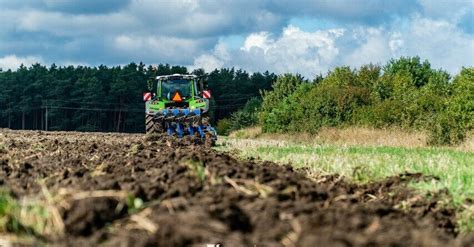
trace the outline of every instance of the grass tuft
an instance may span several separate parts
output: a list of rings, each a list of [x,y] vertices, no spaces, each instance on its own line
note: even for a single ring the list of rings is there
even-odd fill
[[[52,221],[50,212],[48,210],[47,206],[40,202],[35,200],[23,200],[19,201],[11,196],[6,189],[0,189],[0,232],[11,233],[21,236],[38,236],[53,235],[57,233],[52,226]]]
[[[202,162],[198,161],[188,160],[190,161],[187,161],[186,165],[190,171],[191,176],[197,177],[199,181],[199,182],[203,183],[206,179],[206,169]]]

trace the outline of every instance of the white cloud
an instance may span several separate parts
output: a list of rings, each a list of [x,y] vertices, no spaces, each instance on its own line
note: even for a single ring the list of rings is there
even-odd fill
[[[190,65],[190,70],[199,69],[197,68],[202,68],[206,71],[211,71],[217,68],[221,68],[225,66],[225,62],[215,56],[207,54],[205,54],[195,58],[194,63],[191,67]]]
[[[474,37],[459,28],[473,6],[473,1],[396,0],[388,2],[375,0],[283,0],[279,1],[257,0],[252,1],[230,0],[219,1],[211,0],[189,0],[161,1],[157,4],[157,0],[106,0],[102,1],[86,0],[79,3],[63,0],[22,1],[0,0],[0,21],[3,25],[0,31],[0,57],[11,65],[16,60],[26,60],[35,54],[47,62],[84,61],[79,64],[125,64],[129,62],[188,64],[198,67],[210,68],[235,66],[251,71],[270,71],[278,73],[295,72],[311,77],[339,65],[358,66],[369,62],[382,63],[393,57],[417,55],[432,62],[434,67],[442,67],[455,74],[461,66],[473,66]],[[288,25],[290,19],[303,16],[315,21],[315,25],[297,27]],[[240,45],[227,46],[225,38],[234,36],[245,37]],[[321,20],[341,29],[329,29],[315,30]],[[111,1],[118,4],[106,6]]]
[[[376,28],[361,26],[349,30],[339,29],[331,29],[308,32],[290,25],[283,29],[281,36],[273,38],[272,33],[262,32],[253,33],[247,36],[240,49],[230,49],[224,44],[218,43],[212,51],[201,55],[195,58],[192,68],[203,67],[208,71],[215,68],[226,67],[237,67],[252,71],[261,71],[268,70],[278,73],[299,73],[310,78],[317,74],[326,72],[335,66],[348,65],[352,67],[358,67],[367,63],[385,64],[388,60],[402,56],[418,56],[431,62],[433,68],[442,68],[453,74],[457,74],[462,66],[474,66],[474,37],[461,31],[455,24],[444,20],[435,20],[414,15],[407,23],[406,27],[400,28],[397,22],[388,27],[380,27]]]
[[[404,43],[403,37],[401,33],[397,31],[394,32],[390,34],[388,45],[393,56],[399,56],[400,53],[402,48],[403,48],[405,41]]]
[[[159,59],[165,60],[169,63],[182,63],[191,57],[195,57],[200,49],[200,47],[205,40],[190,39],[162,36],[158,36],[152,35],[148,36],[128,35],[121,35],[114,38],[112,45],[113,49],[122,55],[133,59],[137,61],[142,61],[151,60],[155,62]]]
[[[406,50],[405,55],[416,54],[423,58],[428,59],[434,67],[441,67],[452,73],[456,73],[460,70],[462,66],[474,66],[474,36],[464,33],[454,24],[450,22],[441,20],[435,20],[419,17],[412,19],[410,31],[403,35],[403,40]]]
[[[283,23],[286,18],[263,8],[264,1],[219,1],[209,0],[205,1],[189,0],[161,1],[158,5],[156,0],[133,0],[129,7],[128,12],[131,13],[145,25],[152,28],[143,28],[149,31],[156,32],[161,35],[175,36],[180,37],[199,37],[245,33],[257,30],[273,30],[279,27]]]
[[[369,63],[379,64],[383,63],[389,59],[389,58],[394,56],[394,52],[391,52],[397,49],[397,42],[389,39],[383,34],[385,33],[383,29],[376,29],[370,28],[368,29],[363,29],[353,32],[358,32],[358,36],[357,34],[356,37],[363,37],[364,41],[350,53],[342,55],[341,58],[344,64],[356,67]]]
[[[79,15],[67,14],[56,12],[49,12],[33,10],[26,10],[16,14],[17,21],[17,29],[21,31],[32,32],[46,32],[57,36],[78,37],[84,37],[92,35],[108,35],[117,33],[126,30],[131,30],[141,25],[134,17],[124,13],[115,13],[95,15]]]
[[[458,22],[460,17],[467,12],[473,12],[474,2],[471,0],[460,0],[456,1],[450,0],[417,0],[422,7],[422,11],[424,16],[428,18],[450,20],[454,22]]]
[[[4,70],[9,70],[7,69],[15,70],[21,66],[19,65],[29,66],[36,63],[41,63],[43,62],[42,58],[33,56],[22,57],[18,57],[15,55],[6,55],[8,56],[1,57],[0,60],[0,68]]]
[[[233,66],[242,68],[250,71],[269,70],[278,73],[283,73],[290,72],[299,73],[310,77],[321,72],[328,70],[334,60],[338,55],[339,51],[335,44],[336,39],[344,34],[344,30],[340,29],[333,29],[321,31],[309,32],[303,31],[296,27],[290,25],[284,29],[281,36],[275,39],[271,39],[269,33],[263,32],[250,34],[245,40],[243,46],[239,49],[230,50],[220,42],[210,54],[205,54],[198,57],[194,60],[193,68],[199,67],[210,68],[229,67]]]
[[[419,56],[423,59],[427,59],[431,64],[433,68],[441,68],[453,74],[458,73],[462,66],[474,66],[474,37],[461,31],[455,24],[444,20],[435,20],[418,16],[414,16],[409,22],[409,26],[405,29],[400,29],[395,25],[387,29],[380,29],[374,32],[365,32],[363,42],[350,53],[345,61],[346,64],[356,66],[371,62],[376,63],[384,63],[391,58],[397,58],[401,56]],[[363,38],[359,38],[355,40],[358,42]]]
[[[270,41],[269,36],[270,36],[268,32],[260,32],[258,33],[254,33],[249,35],[245,40],[244,45],[241,49],[248,52],[253,48],[257,48],[262,49],[265,53],[270,47],[270,43],[275,42],[271,40]]]

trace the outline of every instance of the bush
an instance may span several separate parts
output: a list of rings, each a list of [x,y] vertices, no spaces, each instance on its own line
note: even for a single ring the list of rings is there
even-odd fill
[[[219,135],[228,135],[230,131],[231,127],[231,120],[227,118],[226,118],[219,120],[217,123],[216,130]]]
[[[448,102],[447,110],[455,117],[457,121],[464,129],[468,130],[472,130],[474,127],[474,66],[469,68],[463,68],[460,73],[454,78],[452,86],[452,94]]]
[[[238,111],[231,114],[230,119],[230,127],[229,131],[233,131],[253,126],[257,125],[258,121],[258,115],[260,111],[262,100],[256,97],[253,97],[248,101],[242,109]]]
[[[257,115],[243,110],[241,110],[231,114],[230,121],[230,131],[232,131],[244,128],[254,126],[257,122]]]
[[[460,73],[460,74],[455,77],[452,84],[452,94],[447,99],[443,112],[439,113],[436,119],[432,123],[432,127],[430,129],[430,134],[429,143],[436,145],[443,145],[460,143],[464,140],[466,133],[474,128],[474,68],[463,68]]]
[[[352,70],[348,67],[337,67],[324,78],[319,78],[313,83],[306,81],[300,76],[287,74],[279,77],[273,86],[273,91],[264,92],[262,106],[259,119],[263,132],[306,132],[315,133],[323,126],[334,126],[363,125],[371,127],[400,127],[406,129],[422,129],[430,131],[430,144],[446,144],[457,143],[463,140],[466,133],[474,127],[474,68],[464,68],[451,84],[449,73],[442,70],[434,70],[427,61],[421,62],[418,57],[410,58],[403,57],[397,60],[391,60],[383,69],[383,74],[379,66],[369,65],[363,66],[358,70]],[[242,127],[250,116],[238,112],[234,117],[234,121]]]
[[[455,144],[459,143],[463,141],[465,137],[466,131],[456,120],[451,114],[446,112],[438,115],[434,122],[433,126],[430,128],[430,132],[428,140],[428,144],[433,145],[446,145]]]
[[[392,100],[387,100],[379,102],[356,109],[353,118],[353,122],[356,124],[367,126],[380,128],[384,128],[390,126],[400,126],[401,118],[401,113],[403,106],[400,102]]]
[[[292,118],[291,119],[292,109],[301,109],[295,98],[290,96],[294,94],[293,93],[302,87],[301,85],[308,84],[300,75],[295,75],[285,74],[277,78],[277,80],[272,87],[274,91],[264,92],[260,115],[259,118],[263,132],[283,132],[288,131]]]

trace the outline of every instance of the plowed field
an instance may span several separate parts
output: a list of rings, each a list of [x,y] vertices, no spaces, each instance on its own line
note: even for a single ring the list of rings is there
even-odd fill
[[[351,184],[338,175],[311,177],[303,170],[295,170],[289,166],[263,162],[238,160],[227,154],[217,152],[191,139],[178,140],[167,136],[149,136],[139,135],[14,131],[0,130],[0,183],[17,202],[36,201],[45,207],[45,226],[23,231],[33,236],[33,244],[42,243],[79,246],[101,245],[110,246],[178,246],[214,244],[220,243],[224,246],[470,246],[474,241],[472,236],[455,236],[455,211],[441,205],[437,193],[428,198],[416,194],[406,187],[407,182],[419,179],[431,179],[419,174],[405,174],[364,185]],[[19,219],[28,219],[26,209]],[[13,234],[11,229],[5,229],[2,234]],[[28,222],[19,222],[27,229]]]

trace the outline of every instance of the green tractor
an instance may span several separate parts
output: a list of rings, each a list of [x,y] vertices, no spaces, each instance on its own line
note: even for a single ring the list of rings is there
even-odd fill
[[[146,106],[146,114],[145,121],[147,134],[154,133],[167,133],[170,135],[175,135],[180,138],[187,135],[199,137],[206,140],[204,142],[213,144],[217,137],[215,129],[211,127],[208,114],[209,112],[209,100],[211,96],[210,92],[203,77],[199,77],[195,75],[181,74],[159,76],[148,82],[149,92],[144,93],[144,99]]]

